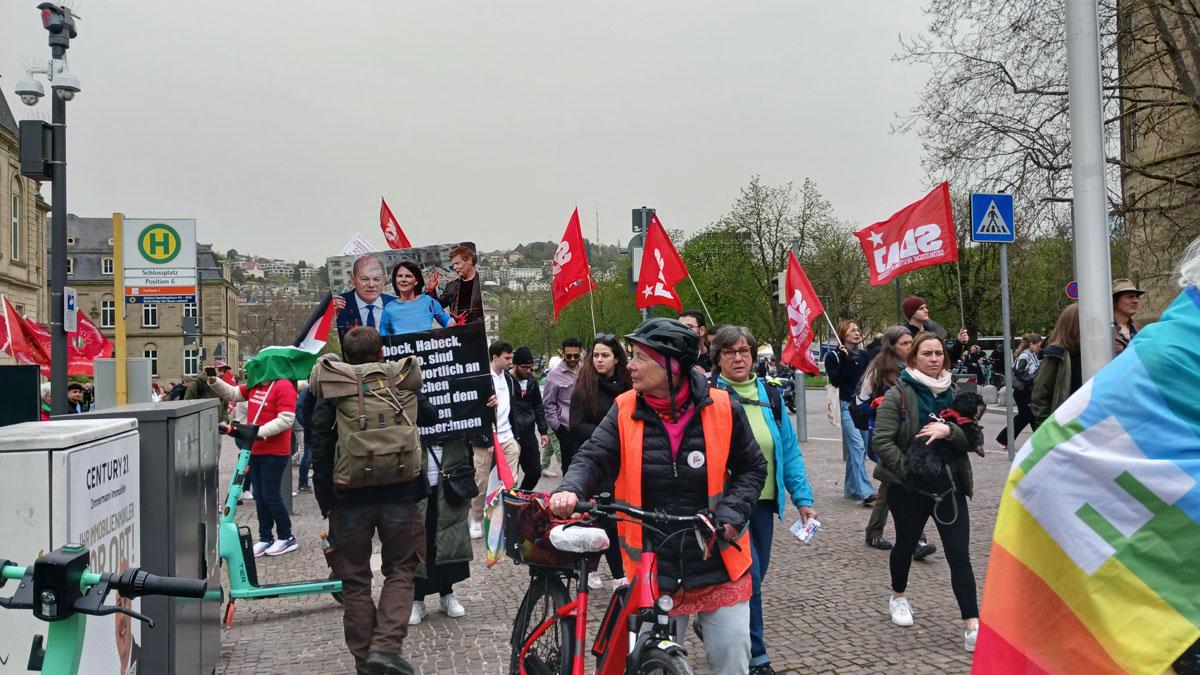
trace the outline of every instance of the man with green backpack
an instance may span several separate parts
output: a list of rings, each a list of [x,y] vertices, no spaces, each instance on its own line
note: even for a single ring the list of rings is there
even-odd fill
[[[413,600],[415,571],[425,557],[426,537],[416,504],[429,493],[421,467],[423,454],[418,433],[418,392],[422,384],[418,361],[413,357],[384,363],[381,338],[374,328],[356,327],[341,339],[345,363],[319,360],[308,380],[316,401],[312,418],[312,461],[314,493],[323,514],[329,518],[332,568],[343,584],[345,638],[360,674],[412,674],[413,668],[400,654],[407,633]],[[377,608],[372,599],[371,555],[376,531],[381,543],[383,583]]]

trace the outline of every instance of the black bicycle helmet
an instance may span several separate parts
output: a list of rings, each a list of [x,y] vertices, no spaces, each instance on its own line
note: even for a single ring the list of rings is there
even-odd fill
[[[670,402],[670,417],[673,422],[678,419],[679,410],[675,400],[676,393],[681,389],[682,382],[676,379],[670,366],[670,360],[678,361],[683,372],[681,378],[688,378],[687,374],[697,360],[698,354],[699,337],[687,326],[676,320],[661,318],[654,318],[644,322],[632,333],[625,336],[632,342],[652,349],[667,359],[667,380]]]
[[[695,362],[698,356],[699,337],[687,326],[676,320],[664,318],[653,318],[642,323],[631,333],[625,336],[629,341],[646,346],[662,355],[679,361],[684,366],[690,368]]]

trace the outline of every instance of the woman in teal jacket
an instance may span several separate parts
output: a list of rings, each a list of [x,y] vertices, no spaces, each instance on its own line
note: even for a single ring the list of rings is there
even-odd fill
[[[769,663],[763,636],[761,585],[769,564],[773,538],[774,518],[784,519],[789,494],[803,521],[816,517],[812,491],[807,479],[804,463],[792,423],[783,411],[782,397],[776,388],[768,385],[752,372],[758,343],[747,327],[724,326],[716,332],[709,352],[714,364],[713,385],[726,390],[743,404],[754,435],[768,464],[767,478],[749,522],[752,557],[753,594],[750,602],[751,620],[751,675],[764,675],[774,672]]]

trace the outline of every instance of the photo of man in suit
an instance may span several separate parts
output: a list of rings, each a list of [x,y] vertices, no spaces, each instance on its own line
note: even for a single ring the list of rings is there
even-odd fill
[[[366,254],[356,259],[352,267],[350,282],[354,289],[334,296],[333,301],[338,311],[337,318],[337,327],[339,339],[352,328],[359,326],[378,328],[384,306],[395,300],[395,296],[383,293],[388,281],[386,270],[381,260],[373,254]]]

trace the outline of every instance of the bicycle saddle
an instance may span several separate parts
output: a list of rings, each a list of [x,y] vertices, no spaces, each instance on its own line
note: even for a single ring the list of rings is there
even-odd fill
[[[602,552],[609,548],[610,542],[607,534],[603,528],[581,526],[566,524],[560,524],[551,529],[549,535],[551,544],[557,549],[565,552],[581,554]]]

